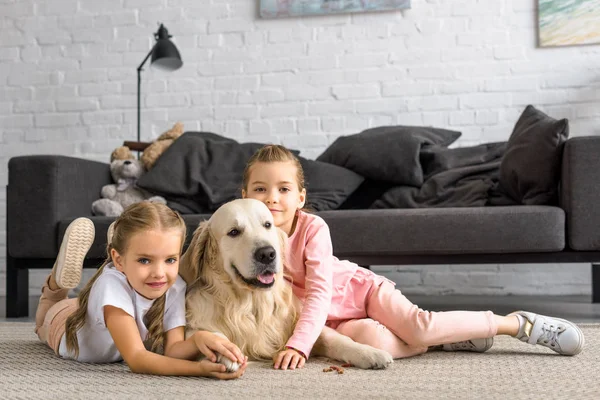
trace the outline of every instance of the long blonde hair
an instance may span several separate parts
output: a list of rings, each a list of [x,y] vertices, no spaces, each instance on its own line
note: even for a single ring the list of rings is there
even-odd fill
[[[292,162],[296,168],[297,173],[296,177],[298,185],[298,190],[301,192],[305,187],[305,180],[303,168],[298,158],[288,149],[280,145],[270,144],[264,146],[254,153],[247,163],[245,167],[243,175],[242,189],[247,192],[250,177],[251,169],[256,163],[261,162],[267,163],[276,162]]]
[[[76,312],[69,316],[66,322],[66,344],[68,352],[74,352],[76,359],[79,354],[79,349],[76,332],[85,325],[89,296],[93,284],[102,273],[106,265],[112,262],[111,249],[115,249],[120,254],[124,254],[129,244],[128,239],[135,234],[144,231],[155,229],[165,230],[170,229],[179,229],[182,236],[180,251],[181,255],[186,234],[186,227],[182,218],[177,212],[162,204],[144,201],[132,205],[125,209],[121,215],[116,219],[111,242],[107,244],[107,257],[105,261],[81,291],[78,296],[79,307]],[[164,340],[163,323],[166,293],[155,300],[145,316],[144,321],[148,329],[148,340],[151,352],[161,351]]]

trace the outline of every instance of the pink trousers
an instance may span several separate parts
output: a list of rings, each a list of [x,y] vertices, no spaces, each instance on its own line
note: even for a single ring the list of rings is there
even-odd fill
[[[57,355],[59,351],[60,342],[66,330],[66,320],[78,307],[78,299],[74,298],[68,300],[68,289],[64,289],[50,290],[49,285],[50,275],[42,288],[42,294],[39,301],[36,313],[36,324],[35,331],[42,342],[47,344]]]
[[[434,312],[425,311],[413,304],[390,282],[373,280],[367,292],[364,318],[341,321],[328,321],[327,325],[357,342],[369,345],[387,351],[395,358],[404,358],[424,353],[432,346],[474,339],[492,337],[496,335],[498,328],[494,315],[491,311],[478,312],[466,311]]]

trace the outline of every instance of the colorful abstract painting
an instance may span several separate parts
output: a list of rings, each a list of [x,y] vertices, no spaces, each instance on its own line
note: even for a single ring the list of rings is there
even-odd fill
[[[600,43],[600,0],[538,0],[539,4],[538,10],[539,18],[539,42],[540,46],[561,46]]]
[[[405,9],[410,8],[410,0],[260,0],[260,15],[264,18],[289,17],[298,16],[316,15],[336,13],[345,13],[399,9]]]

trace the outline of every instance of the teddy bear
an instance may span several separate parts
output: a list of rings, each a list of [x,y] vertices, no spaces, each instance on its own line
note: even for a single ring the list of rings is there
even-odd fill
[[[101,216],[119,216],[125,208],[132,204],[146,200],[165,204],[168,202],[162,197],[153,195],[147,191],[136,186],[137,180],[141,177],[144,172],[141,162],[134,157],[130,149],[125,146],[121,146],[113,151],[111,155],[110,169],[114,184],[104,185],[101,190],[101,198],[92,203],[92,211],[94,215]]]
[[[178,137],[182,135],[184,131],[184,127],[181,122],[177,122],[171,129],[162,134],[144,150],[141,159],[144,168],[148,171],[152,168],[158,159],[164,152]]]

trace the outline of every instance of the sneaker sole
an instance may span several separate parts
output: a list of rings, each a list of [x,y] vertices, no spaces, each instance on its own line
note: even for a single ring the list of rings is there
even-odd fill
[[[478,352],[482,353],[488,351],[493,345],[494,341],[493,337],[489,338],[486,338],[485,341],[485,347],[477,351]]]
[[[483,347],[478,347],[480,348],[475,347],[466,349],[464,348],[457,348],[457,349],[442,347],[443,352],[444,351],[450,352],[461,351],[466,351],[479,353],[483,353],[489,350],[493,345],[494,341],[493,337],[489,338],[485,338],[485,343]],[[445,346],[447,345],[442,345]]]
[[[114,234],[115,222],[112,222],[109,226],[108,230],[107,231],[107,243],[110,244],[112,243],[112,238]]]
[[[66,230],[56,262],[55,281],[59,287],[67,289],[72,289],[78,286],[80,281],[83,267],[83,261],[93,242],[95,237],[95,231],[93,223],[89,218],[78,218],[71,223]]]
[[[575,350],[571,353],[567,353],[555,352],[562,355],[572,356],[578,354],[582,351],[585,344],[585,339],[583,333],[579,327],[575,324],[570,321],[563,319],[552,317],[548,317],[562,322],[568,326],[572,326],[579,334],[579,338],[581,339],[578,344]],[[528,319],[534,313],[523,311],[516,311],[508,315],[520,313],[528,315]],[[539,313],[534,315],[540,315]],[[544,315],[541,316],[545,317]]]

